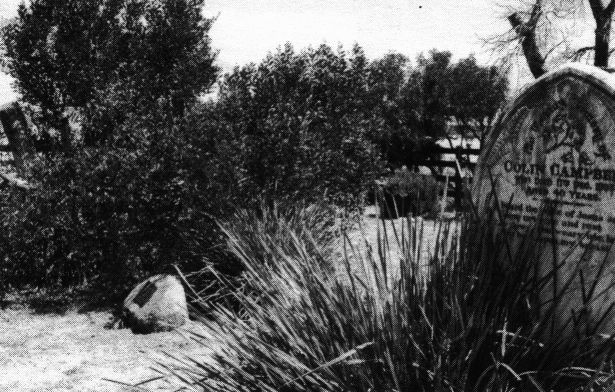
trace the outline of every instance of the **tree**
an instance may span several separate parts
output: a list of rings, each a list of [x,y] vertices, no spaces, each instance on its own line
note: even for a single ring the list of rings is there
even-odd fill
[[[545,61],[536,42],[536,29],[541,13],[541,0],[537,0],[531,12],[529,19],[524,23],[518,13],[514,12],[508,18],[515,32],[518,36],[525,56],[527,60],[530,70],[535,77],[539,77],[546,72],[545,67]]]
[[[241,156],[241,170],[244,174],[243,188],[253,198],[257,193],[265,200],[281,199],[314,201],[325,196],[328,201],[343,207],[354,208],[365,190],[379,174],[378,152],[367,136],[379,126],[379,118],[375,117],[373,101],[368,89],[368,61],[360,48],[356,46],[350,54],[340,51],[336,52],[325,45],[296,52],[289,44],[268,56],[260,63],[237,68],[223,79],[220,88],[220,97],[211,110],[220,129],[224,129],[227,136],[221,138],[236,146],[233,154]]]
[[[584,58],[588,59],[593,56],[593,62],[595,66],[607,68],[609,64],[609,58],[612,53],[610,49],[610,40],[613,15],[615,11],[615,0],[576,0],[570,1],[548,0],[533,0],[529,3],[521,0],[516,5],[507,7],[507,17],[512,27],[510,31],[504,34],[497,35],[488,41],[506,57],[516,54],[515,44],[520,45],[528,66],[534,77],[538,77],[548,71],[550,62],[571,61],[578,61]],[[594,34],[594,42],[590,45],[580,45],[574,38],[579,27],[583,27],[584,23],[573,23],[576,21],[589,19],[586,10],[587,4],[591,11],[591,17],[595,25]]]
[[[131,115],[145,112],[156,104],[158,110],[167,111],[170,117],[178,118],[199,95],[207,92],[215,79],[218,70],[213,64],[215,56],[207,34],[213,20],[204,18],[201,11],[203,0],[69,0],[61,2],[50,0],[34,0],[19,7],[17,20],[4,29],[4,43],[6,47],[7,67],[25,101],[39,108],[44,131],[49,135],[54,135],[53,129],[59,130],[62,150],[68,151],[79,138],[87,145],[97,145],[110,139],[115,129]],[[78,133],[68,125],[70,113],[77,113],[83,128]]]
[[[434,137],[444,136],[446,131],[447,111],[449,104],[448,88],[451,81],[450,76],[451,52],[432,50],[426,58],[422,53],[417,59],[417,65],[410,74],[403,91],[406,108],[411,109],[406,112],[406,122],[410,127],[425,136]]]
[[[7,66],[25,100],[37,110],[37,125],[43,139],[48,139],[53,149],[49,159],[32,159],[27,179],[36,186],[27,191],[5,188],[1,194],[0,269],[11,284],[60,285],[102,284],[106,293],[116,290],[120,293],[145,275],[162,272],[172,263],[191,271],[202,268],[204,256],[192,252],[195,237],[202,236],[208,240],[204,252],[220,246],[219,231],[212,216],[227,206],[225,197],[217,199],[209,193],[198,201],[183,153],[190,149],[185,139],[195,130],[186,126],[188,115],[216,79],[217,69],[208,36],[211,20],[203,18],[201,11],[203,0],[33,0],[20,7],[17,19],[4,30]],[[217,189],[204,176],[200,190]],[[13,109],[2,121],[16,122],[17,118]]]
[[[498,112],[505,101],[508,90],[508,78],[497,66],[480,66],[474,57],[470,56],[451,65],[448,75],[450,79],[448,113],[454,120],[464,134],[472,136],[479,140],[481,145],[488,134]]]
[[[468,136],[476,137],[482,141],[489,131],[496,113],[505,100],[508,89],[508,79],[499,67],[479,65],[473,56],[453,62],[450,53],[433,50],[428,55],[420,54],[414,66],[410,66],[407,58],[397,53],[390,53],[365,65],[367,81],[366,91],[362,96],[364,111],[372,117],[374,126],[369,129],[367,135],[370,140],[379,147],[380,153],[391,169],[412,163],[411,158],[419,155],[429,147],[437,138],[446,136],[453,127]]]
[[[402,90],[400,99],[404,108],[404,125],[418,133],[432,138],[446,136],[452,125],[457,125],[457,129],[482,141],[487,134],[499,108],[505,101],[508,88],[508,79],[499,67],[491,66],[480,66],[472,55],[455,63],[451,62],[451,53],[432,50],[428,56],[420,55],[417,60],[417,65],[411,72]]]

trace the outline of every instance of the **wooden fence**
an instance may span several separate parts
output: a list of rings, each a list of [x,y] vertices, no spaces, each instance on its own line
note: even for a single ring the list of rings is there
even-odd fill
[[[464,178],[468,184],[472,182],[472,175],[476,165],[475,160],[471,157],[478,157],[480,150],[475,148],[433,146],[423,151],[418,159],[409,158],[408,165],[418,171],[420,167],[427,167],[435,179],[443,183],[448,182],[448,196],[453,197],[456,210],[462,209]]]

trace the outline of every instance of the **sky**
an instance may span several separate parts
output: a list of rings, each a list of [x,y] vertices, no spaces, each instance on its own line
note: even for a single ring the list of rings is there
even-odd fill
[[[433,48],[451,51],[456,59],[474,53],[480,62],[488,63],[492,60],[488,49],[483,47],[480,39],[508,29],[507,21],[503,18],[493,0],[282,0],[206,0],[204,11],[206,16],[217,18],[210,32],[213,47],[219,51],[218,64],[226,71],[230,71],[234,66],[259,61],[269,52],[289,41],[297,49],[326,43],[334,47],[341,45],[349,50],[355,42],[362,46],[368,57],[375,58],[392,51],[399,52],[414,60],[418,53],[428,51]],[[0,18],[11,18],[16,16],[17,7],[21,0],[0,0]],[[0,103],[16,98],[10,88],[11,79],[7,76],[0,74]]]
[[[315,46],[324,42],[336,47],[340,44],[349,49],[355,42],[362,46],[369,57],[377,57],[392,51],[400,52],[414,59],[419,52],[432,49],[449,50],[461,58],[474,52],[482,61],[489,61],[489,56],[481,44],[480,37],[486,37],[496,32],[506,31],[508,23],[495,15],[496,8],[491,0],[296,0],[208,0],[205,7],[205,15],[218,17],[211,31],[213,46],[220,50],[219,63],[225,69],[263,58],[268,52],[289,41],[298,49],[311,45]]]

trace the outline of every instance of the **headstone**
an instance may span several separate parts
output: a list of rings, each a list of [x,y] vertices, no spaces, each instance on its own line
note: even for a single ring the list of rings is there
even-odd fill
[[[126,298],[123,305],[123,320],[135,333],[146,333],[168,331],[183,325],[188,319],[187,304],[184,289],[177,277],[170,275],[156,275],[137,285]]]
[[[615,131],[615,75],[591,66],[570,64],[540,78],[522,92],[503,110],[484,148],[478,163],[473,186],[473,198],[480,215],[493,211],[497,199],[502,211],[499,219],[504,221],[509,240],[516,245],[533,226],[536,230],[538,272],[543,276],[553,270],[553,265],[561,265],[553,282],[556,290],[562,290],[565,299],[560,318],[561,323],[583,304],[582,289],[588,290],[596,281],[595,300],[589,308],[591,317],[599,318],[615,299],[615,288],[611,289],[615,271]],[[541,298],[546,300],[556,292],[552,290]],[[566,281],[572,282],[564,290]]]

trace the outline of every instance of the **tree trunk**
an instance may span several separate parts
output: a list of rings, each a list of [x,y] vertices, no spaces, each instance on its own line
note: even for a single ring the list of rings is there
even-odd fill
[[[28,156],[34,153],[33,145],[28,130],[28,125],[25,116],[18,103],[14,102],[0,108],[0,122],[8,140],[10,150],[13,156],[14,165],[18,176],[23,176],[27,175],[25,163]]]
[[[608,68],[609,58],[610,39],[611,21],[611,15],[606,15],[596,20],[595,43],[595,49],[594,65],[600,67]]]
[[[545,62],[544,58],[540,52],[536,42],[535,27],[535,21],[523,23],[521,19],[517,13],[513,13],[508,19],[512,26],[518,33],[521,41],[523,52],[530,70],[536,79],[546,73]]]
[[[69,153],[72,147],[72,131],[68,117],[63,116],[60,121],[59,127],[60,135],[61,142],[62,152]]]
[[[610,51],[610,44],[611,22],[612,17],[615,10],[615,0],[611,0],[607,6],[603,5],[602,0],[589,0],[589,2],[596,25],[595,35],[594,58],[594,65],[598,67],[608,67]]]

